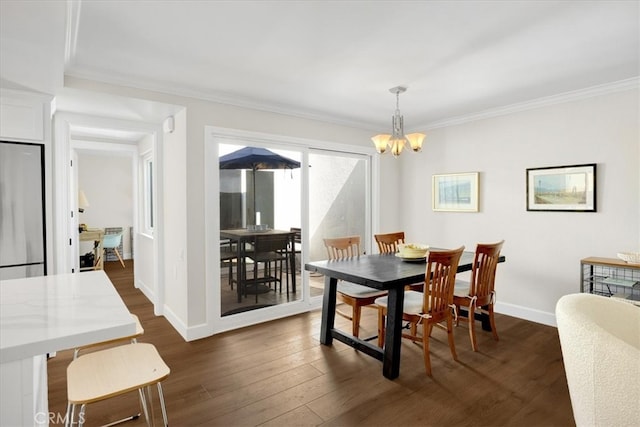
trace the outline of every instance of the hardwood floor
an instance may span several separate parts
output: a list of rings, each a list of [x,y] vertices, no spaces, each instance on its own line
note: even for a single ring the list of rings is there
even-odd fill
[[[192,342],[185,342],[163,317],[155,317],[150,303],[133,285],[131,264],[128,260],[126,271],[117,263],[108,263],[105,268],[131,312],[139,316],[145,331],[140,341],[153,343],[171,369],[171,374],[163,385],[170,425],[178,426],[365,426],[416,426],[439,425],[472,426],[565,426],[574,425],[557,332],[554,328],[502,315],[496,315],[500,342],[493,341],[490,333],[480,331],[478,337],[479,353],[471,351],[467,330],[462,325],[454,331],[459,363],[451,359],[444,331],[434,330],[431,348],[433,378],[427,377],[424,371],[421,347],[404,339],[400,377],[392,382],[382,376],[380,362],[337,342],[330,348],[319,344],[320,312],[314,312],[262,324]],[[137,412],[139,407],[135,393],[87,406],[87,426],[101,425]],[[64,415],[66,400],[66,367],[71,359],[72,351],[64,351],[48,361],[50,413]],[[376,310],[364,309],[361,336],[375,335]],[[336,324],[348,330],[350,324],[337,316]],[[157,401],[154,407],[156,422],[162,422]],[[144,425],[143,417],[124,425]]]

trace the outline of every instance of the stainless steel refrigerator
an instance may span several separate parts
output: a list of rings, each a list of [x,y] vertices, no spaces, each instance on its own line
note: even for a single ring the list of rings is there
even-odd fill
[[[47,275],[46,254],[44,159],[44,145],[27,143],[0,141],[0,280]]]

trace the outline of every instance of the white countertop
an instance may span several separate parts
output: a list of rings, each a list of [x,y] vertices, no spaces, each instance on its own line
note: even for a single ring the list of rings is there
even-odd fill
[[[56,275],[0,281],[0,362],[3,363],[117,338],[135,334],[135,323],[129,311],[103,270],[72,274]]]

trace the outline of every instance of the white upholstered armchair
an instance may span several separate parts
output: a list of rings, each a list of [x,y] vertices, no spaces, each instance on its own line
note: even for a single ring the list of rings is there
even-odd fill
[[[556,306],[556,315],[561,346],[574,416],[577,426],[640,426],[640,308],[628,303],[605,297],[589,294],[572,294],[561,297]]]

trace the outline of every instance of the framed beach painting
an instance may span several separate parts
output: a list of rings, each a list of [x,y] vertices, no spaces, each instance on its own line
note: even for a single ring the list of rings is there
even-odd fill
[[[432,211],[478,212],[478,184],[479,172],[470,172],[468,173],[460,173],[433,175],[432,180]]]
[[[582,212],[596,212],[596,164],[576,165],[526,169],[527,201],[526,210],[531,211],[559,211]]]

